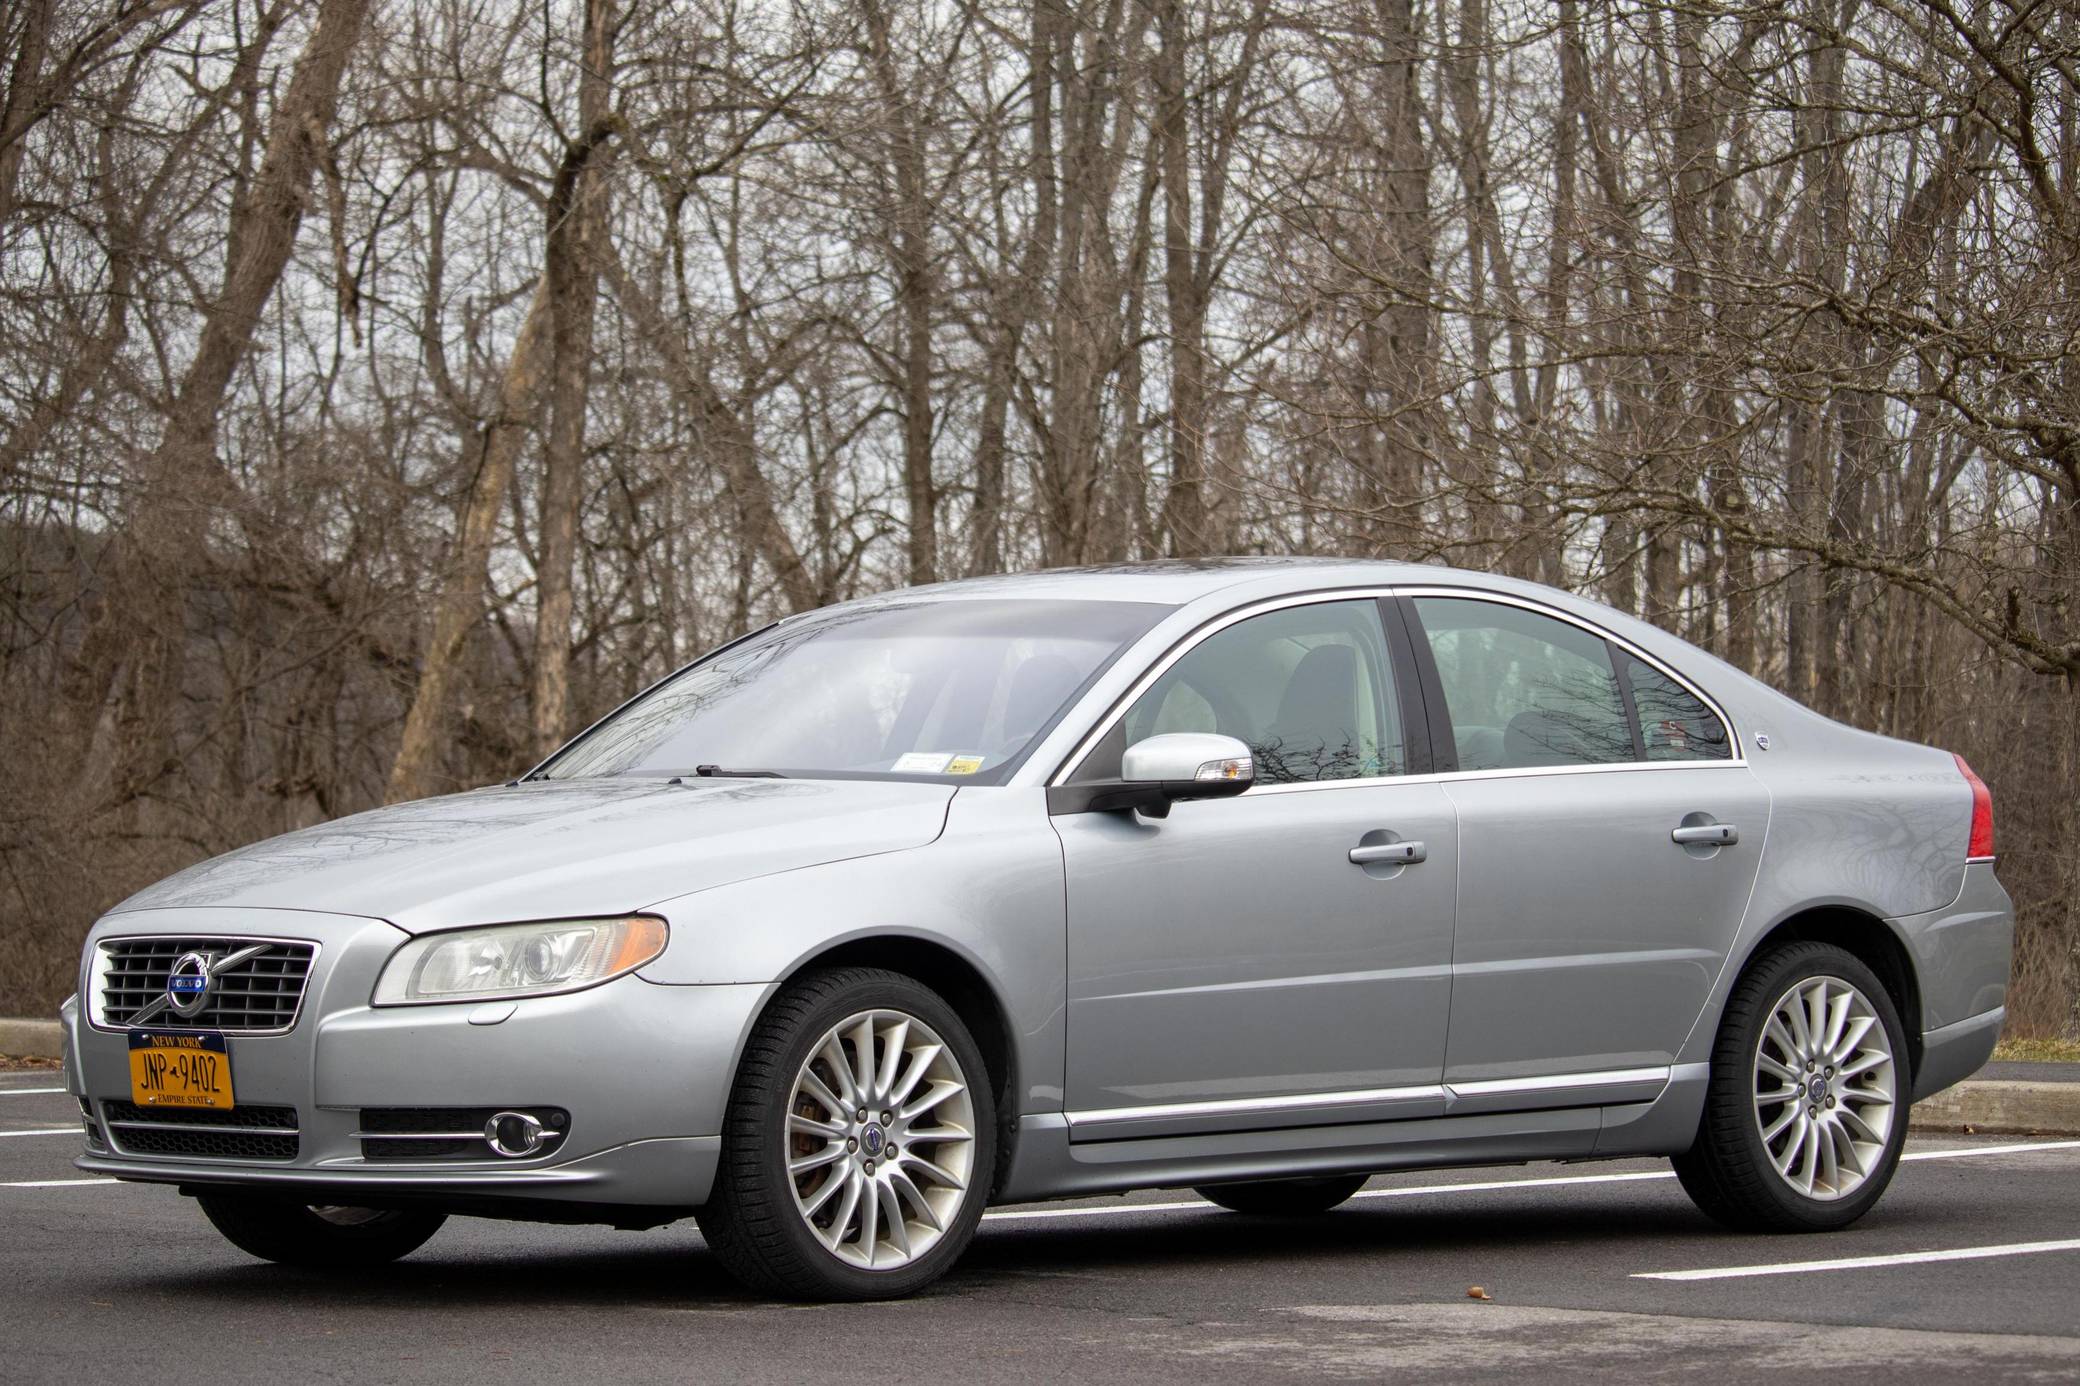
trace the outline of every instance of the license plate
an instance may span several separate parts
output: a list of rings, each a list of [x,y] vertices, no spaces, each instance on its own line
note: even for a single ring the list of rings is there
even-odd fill
[[[230,1061],[224,1035],[206,1032],[171,1032],[134,1030],[129,1032],[129,1059],[134,1103],[142,1107],[228,1109],[234,1106]]]

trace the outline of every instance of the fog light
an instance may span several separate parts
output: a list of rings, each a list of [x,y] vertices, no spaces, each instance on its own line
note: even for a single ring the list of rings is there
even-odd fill
[[[546,1141],[554,1138],[546,1130],[542,1122],[530,1113],[501,1110],[485,1123],[484,1138],[494,1151],[505,1157],[520,1158],[538,1153]]]

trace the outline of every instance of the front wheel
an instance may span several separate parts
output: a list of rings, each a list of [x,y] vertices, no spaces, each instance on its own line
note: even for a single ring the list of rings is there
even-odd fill
[[[1238,1213],[1272,1216],[1305,1216],[1325,1213],[1344,1203],[1366,1183],[1367,1175],[1353,1175],[1319,1178],[1249,1182],[1195,1187],[1194,1192],[1208,1201]]]
[[[441,1213],[327,1205],[307,1205],[279,1198],[239,1193],[203,1193],[196,1199],[206,1217],[228,1241],[257,1258],[306,1269],[344,1271],[368,1269],[395,1261],[422,1246],[446,1221]]]
[[[963,1252],[979,1221],[995,1167],[995,1111],[987,1069],[967,1028],[947,1002],[912,978],[880,969],[844,968],[810,974],[786,987],[772,1002],[748,1041],[725,1118],[721,1158],[710,1200],[695,1216],[710,1247],[729,1270],[753,1289],[793,1298],[832,1300],[886,1299],[914,1293],[943,1274]]]
[[[1907,1133],[1910,1078],[1905,1032],[1892,1000],[1871,970],[1849,953],[1830,945],[1808,942],[1787,945],[1760,958],[1733,989],[1713,1053],[1705,1111],[1695,1145],[1673,1161],[1681,1183],[1701,1210],[1734,1230],[1769,1232],[1830,1231],[1851,1225],[1875,1204],[1894,1173]]]

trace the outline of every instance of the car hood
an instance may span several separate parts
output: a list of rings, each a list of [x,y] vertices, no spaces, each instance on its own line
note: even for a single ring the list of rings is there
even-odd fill
[[[633,911],[672,897],[766,874],[924,845],[939,836],[953,786],[873,781],[591,779],[524,783],[391,806],[274,838],[198,864],[124,901],[116,911],[203,907],[283,908],[375,917],[413,933],[462,925]]]

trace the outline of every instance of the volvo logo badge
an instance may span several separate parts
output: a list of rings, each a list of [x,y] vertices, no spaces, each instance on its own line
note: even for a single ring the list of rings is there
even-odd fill
[[[173,964],[166,983],[166,1000],[173,1012],[184,1019],[193,1019],[207,1006],[212,988],[212,965],[214,961],[208,954],[192,951],[180,956]]]
[[[184,953],[175,960],[170,968],[162,994],[153,997],[126,1020],[128,1025],[142,1025],[170,1010],[179,1020],[193,1020],[205,1010],[216,991],[216,984],[251,960],[267,952],[272,945],[266,941],[237,948],[227,953],[219,954],[197,950]]]

